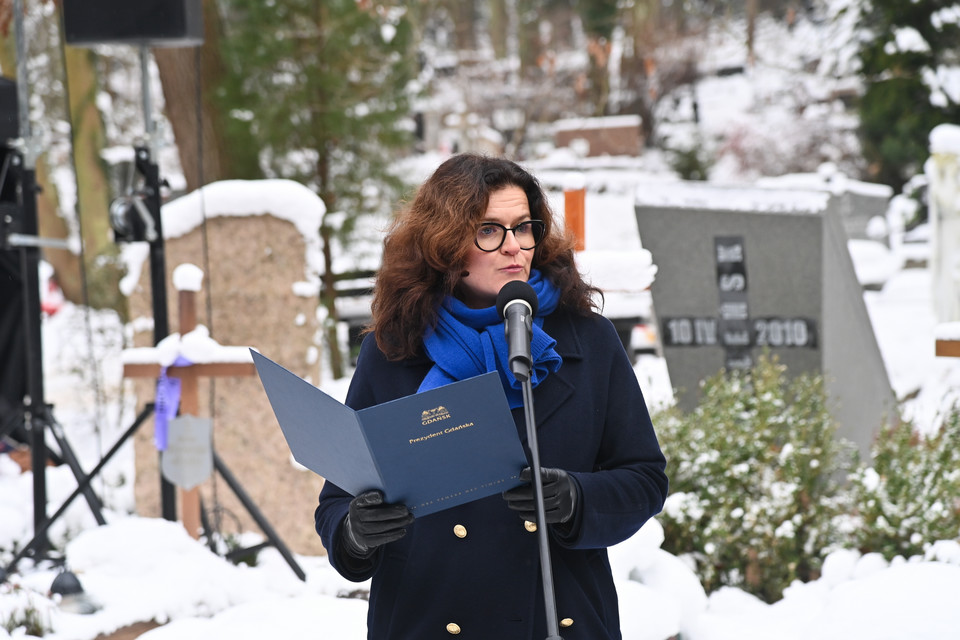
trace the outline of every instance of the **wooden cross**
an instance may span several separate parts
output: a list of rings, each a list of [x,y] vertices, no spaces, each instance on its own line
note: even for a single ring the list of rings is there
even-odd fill
[[[935,355],[943,357],[960,357],[960,339],[955,339],[937,338],[936,340]]]
[[[200,377],[251,376],[255,375],[255,368],[246,347],[226,347],[222,349],[234,349],[246,354],[246,361],[232,360],[201,362],[183,366],[169,366],[165,375],[181,380],[180,415],[196,416],[199,412],[199,396],[198,385]],[[130,377],[160,378],[162,369],[155,348],[125,349],[123,376]],[[180,336],[184,336],[197,328],[196,315],[196,293],[200,286],[178,285],[179,320]],[[199,487],[194,487],[188,490],[181,489],[181,519],[184,527],[193,538],[198,538],[201,528]],[[126,362],[134,358],[139,362]],[[178,269],[182,269],[189,265],[181,265]],[[176,271],[174,281],[177,286]]]
[[[576,238],[575,251],[583,251],[585,248],[585,197],[586,189],[582,188],[572,188],[564,190],[565,206],[564,205],[565,226],[572,231]]]

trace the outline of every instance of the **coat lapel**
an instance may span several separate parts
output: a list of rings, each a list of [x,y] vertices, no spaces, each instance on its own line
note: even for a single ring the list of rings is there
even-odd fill
[[[556,350],[563,359],[564,363],[559,370],[549,375],[546,380],[534,390],[535,414],[538,426],[547,422],[573,395],[575,391],[574,376],[569,365],[583,359],[584,347],[569,313],[553,313],[545,319],[543,330],[557,341]]]

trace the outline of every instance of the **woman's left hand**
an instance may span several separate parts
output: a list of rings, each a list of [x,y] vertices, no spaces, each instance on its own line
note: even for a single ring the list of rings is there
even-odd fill
[[[579,489],[576,482],[566,471],[556,468],[541,468],[541,479],[543,487],[543,497],[546,523],[551,524],[565,523],[572,519],[579,504]],[[532,469],[528,466],[520,473],[520,479],[526,483],[502,493],[510,509],[516,511],[521,519],[533,522],[537,522],[534,488],[532,482]]]

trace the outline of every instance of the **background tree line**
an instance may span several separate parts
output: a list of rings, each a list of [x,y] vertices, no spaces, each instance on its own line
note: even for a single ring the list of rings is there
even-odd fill
[[[935,124],[959,119],[955,71],[960,44],[957,12],[947,0],[773,0],[667,2],[663,0],[277,0],[203,0],[204,42],[199,48],[155,48],[152,53],[162,98],[162,119],[188,191],[219,179],[281,177],[301,181],[323,198],[331,215],[320,231],[327,251],[321,301],[327,307],[331,333],[337,318],[330,243],[347,239],[360,215],[390,210],[407,188],[389,169],[395,160],[423,146],[422,115],[443,100],[444,88],[455,87],[456,98],[442,109],[466,118],[479,113],[500,129],[505,153],[523,159],[535,129],[563,117],[638,114],[647,145],[658,145],[658,109],[669,96],[696,83],[712,53],[704,49],[702,36],[726,20],[744,21],[746,66],[754,61],[754,30],[759,15],[791,23],[801,17],[820,21],[854,17],[858,25],[856,55],[862,90],[856,98],[865,178],[900,188],[926,158],[926,135]],[[132,145],[143,132],[143,116],[138,117],[137,51],[125,46],[78,48],[63,43],[59,0],[24,0],[30,64],[31,118],[43,136],[38,178],[44,190],[39,202],[42,235],[81,237],[81,252],[45,251],[68,300],[125,311],[117,283],[122,275],[105,212],[124,186],[105,149]],[[0,69],[5,77],[16,77],[11,0],[0,0]],[[70,216],[71,203],[58,201],[65,170],[73,176],[76,216]],[[916,33],[924,45],[906,46],[904,33]]]

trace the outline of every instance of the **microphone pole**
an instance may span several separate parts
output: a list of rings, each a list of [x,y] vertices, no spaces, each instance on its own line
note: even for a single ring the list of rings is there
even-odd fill
[[[548,635],[546,640],[563,640],[559,634],[551,560],[545,515],[542,480],[533,403],[531,382],[528,375],[522,382],[523,401],[525,409],[527,438],[532,457],[533,481],[537,519],[538,524],[537,529],[539,544],[541,566]]]
[[[535,293],[528,283],[520,281],[513,281],[506,284],[498,295],[497,307],[504,318],[506,337],[510,351],[509,364],[514,376],[521,382],[528,444],[531,454],[536,517],[547,629],[548,635],[546,640],[563,640],[559,633],[554,585],[543,494],[542,478],[530,373],[532,365],[530,350],[530,336],[532,329],[532,321],[538,302]]]

